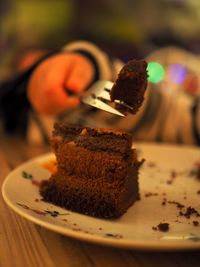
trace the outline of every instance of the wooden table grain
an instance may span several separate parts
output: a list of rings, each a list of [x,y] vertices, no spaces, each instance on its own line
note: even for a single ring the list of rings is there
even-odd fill
[[[182,251],[166,252],[127,250],[96,245],[66,237],[36,225],[14,213],[4,202],[1,194],[0,196],[0,267],[80,267],[120,267],[124,266],[129,267],[189,267],[200,266],[200,251]],[[50,146],[32,145],[28,144],[23,140],[16,137],[6,137],[0,134],[0,187],[8,173],[23,162],[31,158],[50,151]]]

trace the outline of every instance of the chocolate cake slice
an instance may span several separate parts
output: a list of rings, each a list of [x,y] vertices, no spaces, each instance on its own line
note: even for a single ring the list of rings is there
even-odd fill
[[[139,198],[138,181],[138,171],[142,162],[137,159],[136,149],[132,149],[132,136],[124,132],[105,129],[76,126],[65,123],[57,123],[54,127],[53,137],[51,143],[57,159],[57,172],[51,176],[49,180],[42,182],[40,190],[43,199],[70,210],[89,215],[102,218],[116,218],[124,214],[129,207]]]
[[[131,113],[135,114],[138,110],[142,104],[144,99],[144,95],[146,90],[147,84],[147,64],[145,61],[141,60],[131,60],[126,64],[124,66],[119,73],[117,78],[112,88],[110,93],[111,101],[119,100],[121,102],[125,104],[126,105],[120,105],[117,103],[115,103],[116,108],[121,111],[127,113]]]

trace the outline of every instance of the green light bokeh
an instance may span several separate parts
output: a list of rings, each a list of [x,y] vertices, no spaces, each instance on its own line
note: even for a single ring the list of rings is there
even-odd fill
[[[157,83],[161,82],[164,78],[165,74],[165,71],[162,65],[157,62],[149,62],[147,67],[148,75],[148,81],[152,82],[153,83]]]

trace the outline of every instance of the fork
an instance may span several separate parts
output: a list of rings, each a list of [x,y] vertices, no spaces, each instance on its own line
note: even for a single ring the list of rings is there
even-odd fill
[[[95,82],[86,92],[83,96],[80,97],[82,103],[87,104],[94,107],[105,111],[116,115],[124,117],[125,115],[115,108],[114,108],[109,104],[112,102],[110,98],[110,91],[113,85],[113,82],[106,80],[102,80]],[[132,108],[123,102],[116,100],[114,102],[127,107],[131,109]]]

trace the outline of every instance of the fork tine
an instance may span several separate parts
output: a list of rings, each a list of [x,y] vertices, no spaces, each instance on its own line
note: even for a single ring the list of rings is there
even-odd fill
[[[86,93],[83,97],[81,97],[82,102],[89,105],[108,112],[120,116],[124,117],[125,115],[119,111],[103,101],[105,100],[111,102],[110,95],[110,89],[112,88],[113,84],[111,81],[103,80],[99,80],[101,81],[97,81]]]
[[[99,97],[104,99],[105,100],[111,101],[110,100],[110,92],[109,94],[111,87],[112,89],[113,83],[111,81],[103,80],[99,81],[98,81],[88,90],[88,94],[91,91],[97,98]]]
[[[132,107],[126,103],[118,100],[114,100],[115,103],[120,104],[120,105],[125,107],[126,108],[131,109],[129,110],[133,110],[133,107]]]
[[[109,105],[105,103],[99,99],[95,98],[90,95],[89,95],[86,97],[82,98],[82,102],[89,105],[97,108],[108,112],[111,113],[116,114],[116,115],[124,117],[125,115],[112,107]]]

